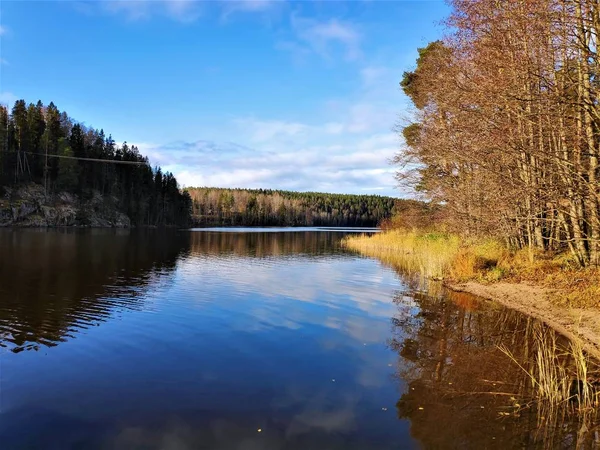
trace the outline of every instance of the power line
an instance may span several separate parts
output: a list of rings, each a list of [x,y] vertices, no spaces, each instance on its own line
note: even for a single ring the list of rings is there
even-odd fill
[[[56,155],[48,154],[47,157],[50,158],[58,158],[76,160],[116,164],[135,165],[143,165],[150,164],[145,161],[127,161],[110,159],[90,158],[78,157],[62,155]],[[40,156],[44,156],[43,154],[35,152],[21,151],[21,153]],[[6,153],[8,154],[17,152],[10,152],[12,151],[1,150],[0,153]]]

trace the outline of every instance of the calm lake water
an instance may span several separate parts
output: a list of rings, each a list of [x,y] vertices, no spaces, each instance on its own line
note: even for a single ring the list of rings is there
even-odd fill
[[[389,267],[343,250],[339,244],[346,231],[293,229],[269,230],[138,231],[92,230],[0,230],[0,448],[5,449],[39,448],[58,449],[243,449],[572,448],[581,425],[563,418],[543,433],[537,408],[518,404],[528,385],[527,375],[498,348],[503,344],[518,358],[526,358],[533,331],[542,325],[522,315],[463,294],[451,294],[433,286],[424,291]]]

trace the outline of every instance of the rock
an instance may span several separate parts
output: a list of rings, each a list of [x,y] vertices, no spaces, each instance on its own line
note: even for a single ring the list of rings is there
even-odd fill
[[[131,222],[129,217],[123,213],[117,212],[116,217],[116,219],[114,223],[114,226],[120,228],[130,228],[131,226]]]
[[[4,207],[0,208],[0,226],[7,225],[11,223],[12,223],[13,214],[12,213],[12,208],[8,207]]]
[[[18,219],[26,218],[27,217],[32,214],[36,213],[38,210],[37,205],[29,203],[22,203],[19,210]]]
[[[34,213],[38,210],[37,206],[33,204],[25,202],[20,202],[22,203],[16,205],[11,208],[12,212],[12,222],[17,222],[22,220],[26,218],[30,215]]]
[[[77,196],[68,192],[61,192],[47,199],[42,185],[28,184],[13,188],[4,188],[5,195],[0,201],[0,226],[52,227],[71,226],[131,228],[131,222],[128,216],[117,209],[117,199],[111,197],[105,198],[97,191],[93,192],[90,199],[82,204]]]
[[[76,196],[70,193],[66,192],[61,192],[57,194],[57,200],[62,203],[67,204],[75,204],[78,200]]]
[[[45,219],[41,216],[37,214],[32,214],[23,219],[20,223],[22,226],[29,227],[46,227],[47,223]]]
[[[77,211],[73,206],[69,205],[60,205],[55,207],[47,206],[43,206],[42,209],[43,216],[46,224],[45,226],[71,226],[76,225]]]

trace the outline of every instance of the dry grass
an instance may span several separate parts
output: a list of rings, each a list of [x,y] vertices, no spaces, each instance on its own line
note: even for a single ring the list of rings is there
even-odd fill
[[[543,403],[544,410],[551,412],[560,406],[565,406],[569,401],[581,411],[595,409],[598,405],[598,392],[590,382],[590,372],[592,360],[584,354],[582,343],[578,340],[570,340],[568,348],[558,344],[556,333],[540,324],[536,324],[533,335],[533,348],[532,359],[527,365],[523,365],[505,346],[499,349],[504,353],[528,375],[535,393],[536,400]]]
[[[532,262],[525,255],[525,251],[517,251],[508,262],[509,266],[506,271],[507,278],[513,282],[528,282],[537,284],[556,290],[553,300],[563,306],[578,308],[587,308],[600,307],[600,268],[589,267],[585,268],[578,267],[576,262],[568,255],[564,254],[553,255],[549,254],[536,253]]]
[[[408,274],[418,274],[427,278],[461,281],[495,282],[504,279],[515,282],[529,281],[561,288],[561,292],[567,302],[588,305],[600,303],[600,271],[591,269],[585,270],[576,269],[571,260],[563,255],[552,255],[522,251],[510,252],[499,242],[492,240],[469,241],[447,233],[423,232],[394,229],[374,235],[349,236],[344,241],[345,246],[368,256],[376,257]],[[543,431],[559,425],[561,415],[571,413],[589,415],[598,410],[600,400],[598,388],[590,383],[590,379],[598,379],[598,367],[591,368],[592,360],[584,353],[582,341],[574,340],[567,346],[557,342],[557,334],[537,323],[533,331],[533,346],[521,362],[506,348],[500,349],[524,370],[531,382],[528,401],[537,404],[540,421],[539,426]]]
[[[408,273],[418,273],[428,278],[440,279],[445,278],[456,280],[468,280],[482,277],[491,281],[502,278],[503,271],[498,264],[508,258],[508,252],[496,241],[490,240],[475,242],[463,242],[457,235],[436,232],[422,233],[414,230],[410,231],[397,229],[369,236],[368,235],[350,236],[345,239],[344,245],[365,255],[376,257]]]
[[[390,264],[407,273],[417,273],[429,278],[437,279],[446,277],[459,250],[460,246],[459,237],[442,233],[420,233],[413,231],[392,230],[387,232],[368,236],[369,235],[349,236],[344,241],[344,245],[349,248],[368,256],[376,257]]]
[[[558,289],[556,300],[560,303],[570,307],[582,308],[595,307],[600,307],[600,269],[595,268],[577,270],[573,269],[557,271],[548,275],[543,283]]]
[[[420,275],[425,278],[442,279],[461,282],[473,280],[484,283],[491,283],[503,280],[511,282],[529,282],[557,290],[553,300],[565,306],[574,307],[600,307],[600,268],[578,269],[576,262],[566,254],[555,255],[539,252],[532,252],[526,249],[511,252],[501,243],[493,239],[477,240],[466,240],[452,234],[436,232],[422,232],[414,230],[393,229],[372,236],[364,235],[346,237],[344,246],[368,256],[376,257],[406,273]]]

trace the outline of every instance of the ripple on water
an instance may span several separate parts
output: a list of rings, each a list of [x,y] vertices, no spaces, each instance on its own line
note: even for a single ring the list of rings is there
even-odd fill
[[[315,448],[371,448],[450,447],[468,435],[472,440],[464,448],[503,448],[490,444],[492,433],[500,444],[537,443],[530,425],[538,423],[535,415],[505,418],[497,412],[506,406],[504,397],[474,397],[468,390],[491,391],[481,380],[505,381],[501,389],[507,389],[523,374],[502,359],[498,344],[512,345],[515,352],[528,347],[527,319],[496,308],[458,306],[449,295],[410,291],[396,273],[373,260],[346,253],[339,247],[340,232],[208,232],[108,235],[76,233],[52,238],[53,234],[17,232],[6,240],[0,230],[0,250],[14,263],[0,274],[0,327],[2,402],[0,437],[7,448],[35,448],[37,442],[55,442],[58,448],[159,448],[175,442],[183,448]],[[567,425],[559,433],[569,434]]]

